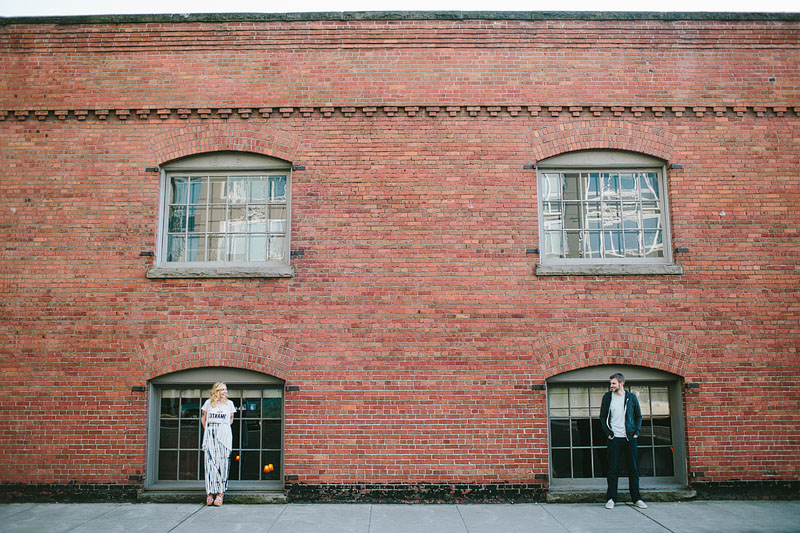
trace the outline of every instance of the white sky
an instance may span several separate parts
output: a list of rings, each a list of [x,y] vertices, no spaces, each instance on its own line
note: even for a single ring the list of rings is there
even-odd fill
[[[112,14],[197,13],[255,12],[260,13],[344,11],[441,11],[445,10],[468,11],[726,11],[749,12],[800,12],[800,3],[796,0],[652,0],[646,2],[639,0],[420,0],[209,0],[0,0],[0,17],[22,16]]]

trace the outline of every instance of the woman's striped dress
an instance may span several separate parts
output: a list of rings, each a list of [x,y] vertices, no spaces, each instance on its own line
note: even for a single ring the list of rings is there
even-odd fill
[[[229,399],[226,404],[219,404],[212,408],[208,399],[201,409],[206,412],[206,423],[202,447],[205,453],[205,482],[207,494],[215,494],[224,493],[227,489],[229,469],[230,463],[229,459],[232,447],[232,434],[230,422],[236,408]]]

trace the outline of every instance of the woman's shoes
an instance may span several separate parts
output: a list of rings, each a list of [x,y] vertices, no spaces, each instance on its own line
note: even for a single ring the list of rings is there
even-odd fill
[[[213,505],[219,507],[221,507],[223,503],[223,494],[221,493],[217,495],[215,500],[213,501]]]
[[[207,506],[211,506],[213,504],[214,500],[213,496],[210,494],[208,494],[206,500],[206,504]]]

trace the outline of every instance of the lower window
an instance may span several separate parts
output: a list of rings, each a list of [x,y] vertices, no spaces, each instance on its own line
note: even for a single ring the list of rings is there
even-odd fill
[[[209,396],[211,382],[199,384],[152,384],[151,429],[148,484],[151,488],[202,488],[204,477],[204,453],[202,449],[203,430],[200,420],[200,408]],[[229,488],[272,488],[281,486],[283,467],[283,384],[232,383],[223,379],[228,385],[228,397],[237,409],[232,427],[233,447],[230,457]]]
[[[551,385],[549,389],[549,401],[552,467],[552,478],[605,478],[607,470],[607,439],[602,430],[599,418],[600,406],[603,395],[608,391],[608,385]],[[674,452],[669,392],[667,385],[635,385],[627,388],[639,398],[643,419],[639,442],[639,468],[641,477],[674,477]]]

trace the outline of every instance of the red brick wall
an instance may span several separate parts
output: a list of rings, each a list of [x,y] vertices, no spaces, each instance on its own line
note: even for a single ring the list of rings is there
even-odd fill
[[[800,113],[797,21],[574,20],[320,21],[93,25],[0,25],[0,163],[0,238],[2,242],[0,345],[3,378],[0,483],[128,483],[144,472],[146,397],[130,388],[169,371],[213,365],[253,369],[277,376],[300,388],[286,393],[285,473],[305,483],[542,482],[548,472],[546,395],[530,387],[564,371],[597,364],[626,363],[667,370],[701,386],[684,392],[688,470],[705,472],[704,481],[799,479],[798,272]],[[159,175],[145,170],[183,155],[221,149],[247,150],[279,157],[307,167],[292,174],[292,249],[306,252],[293,260],[293,279],[153,280],[145,278],[157,232]],[[691,250],[675,258],[686,270],[683,276],[536,277],[537,256],[525,251],[538,246],[535,172],[522,166],[567,150],[601,147],[641,151],[684,166],[668,172],[672,244]]]

